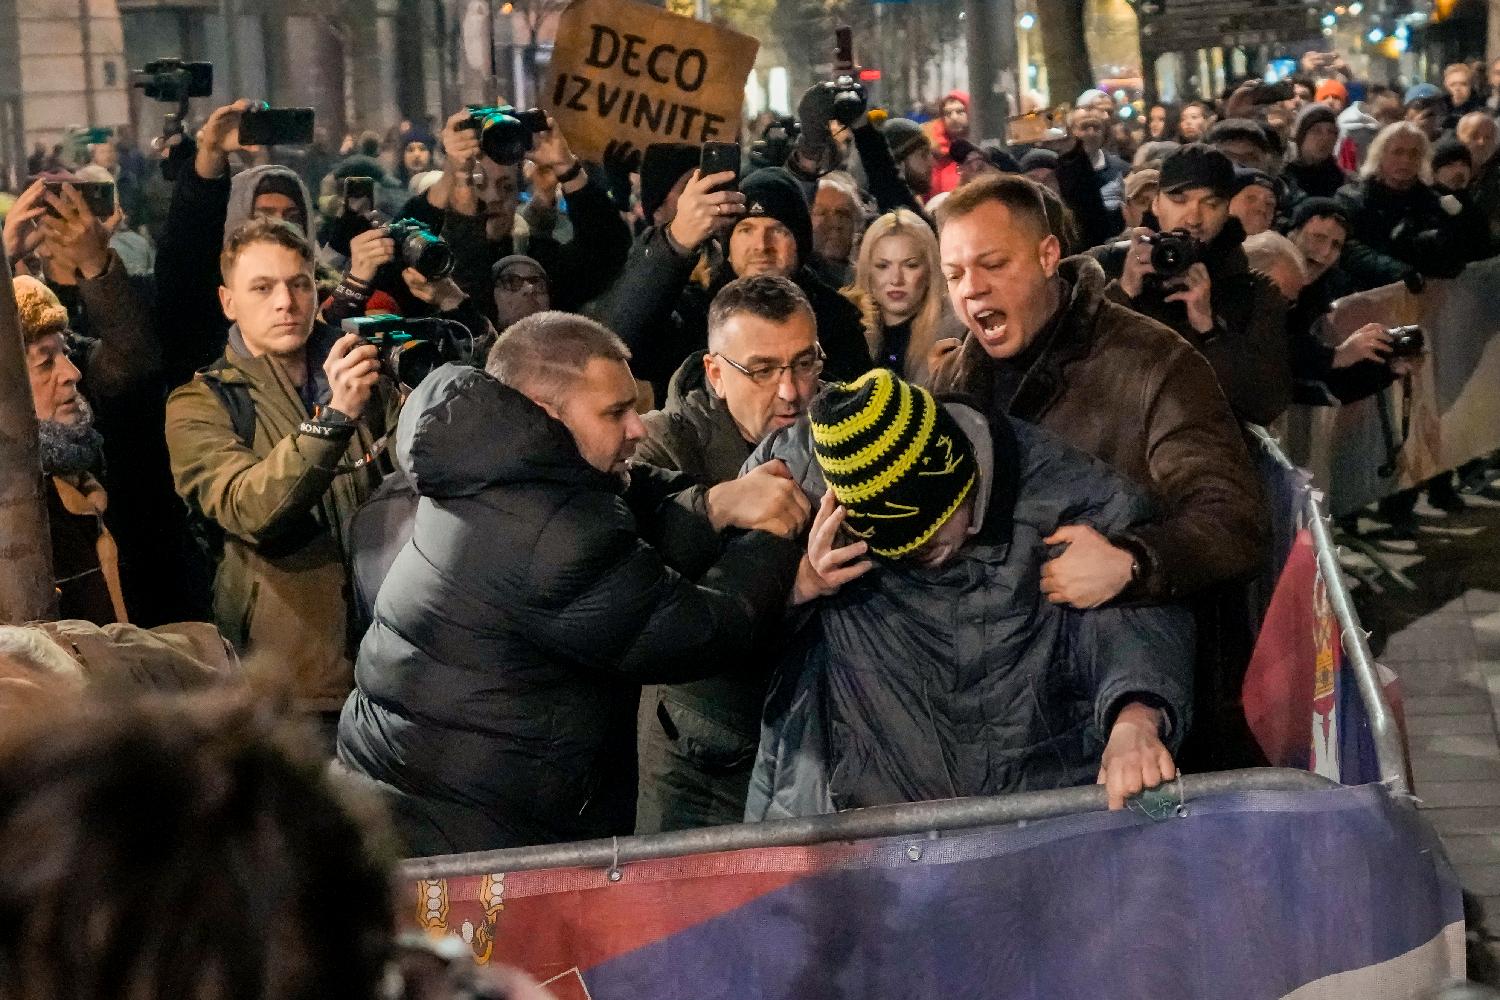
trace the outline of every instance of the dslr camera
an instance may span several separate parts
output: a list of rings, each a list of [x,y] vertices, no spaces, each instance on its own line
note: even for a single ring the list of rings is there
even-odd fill
[[[353,333],[377,348],[377,356],[382,370],[405,390],[413,389],[437,367],[445,363],[467,361],[474,352],[474,339],[467,327],[455,321],[434,317],[402,317],[391,313],[344,319],[340,326],[344,333]]]
[[[396,242],[397,258],[401,266],[414,268],[430,282],[451,276],[456,262],[449,244],[424,224],[408,217],[390,222],[377,212],[371,212],[362,217],[364,224],[357,232],[377,229]]]
[[[507,105],[497,107],[469,106],[470,117],[459,126],[478,132],[483,154],[496,163],[507,167],[519,164],[532,147],[532,137],[537,133],[547,131],[548,126],[545,112],[535,108],[523,111]]]
[[[1420,325],[1404,325],[1388,328],[1386,331],[1389,341],[1392,360],[1409,359],[1420,355],[1425,350],[1425,335]]]
[[[1151,233],[1142,239],[1150,248],[1150,262],[1158,279],[1164,281],[1180,277],[1194,264],[1200,262],[1203,256],[1203,245],[1185,230]]]

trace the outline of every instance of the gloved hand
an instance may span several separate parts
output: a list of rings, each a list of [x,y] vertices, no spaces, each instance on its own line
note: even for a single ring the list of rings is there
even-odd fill
[[[836,90],[829,81],[821,81],[812,85],[803,95],[798,104],[797,114],[801,129],[797,142],[797,151],[811,160],[824,162],[833,143],[830,127],[830,123],[833,119]]]
[[[603,157],[603,164],[612,201],[620,212],[629,212],[632,192],[631,174],[639,172],[644,154],[629,141],[613,140],[607,144]]]

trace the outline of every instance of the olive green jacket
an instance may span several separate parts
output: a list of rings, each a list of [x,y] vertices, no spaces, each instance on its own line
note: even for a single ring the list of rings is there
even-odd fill
[[[167,438],[176,491],[224,531],[224,550],[214,581],[214,616],[221,633],[246,657],[247,672],[273,674],[304,700],[341,699],[352,686],[352,664],[347,622],[344,535],[351,516],[381,482],[383,465],[378,459],[355,465],[379,452],[387,430],[393,430],[400,403],[393,388],[382,379],[359,424],[320,434],[286,369],[270,357],[250,358],[236,350],[237,329],[226,352],[227,368],[201,372],[170,395],[167,406]],[[255,408],[254,440],[248,447],[237,437],[228,411],[207,381],[247,385]],[[319,367],[338,332],[319,325],[309,343],[310,356]]]

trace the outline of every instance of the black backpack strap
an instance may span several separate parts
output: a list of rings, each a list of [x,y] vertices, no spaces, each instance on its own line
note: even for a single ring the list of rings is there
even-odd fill
[[[199,372],[200,379],[213,393],[229,415],[232,428],[242,444],[249,448],[253,443],[256,417],[255,407],[249,386],[241,382],[227,383],[214,376],[230,367],[226,358],[221,358]]]

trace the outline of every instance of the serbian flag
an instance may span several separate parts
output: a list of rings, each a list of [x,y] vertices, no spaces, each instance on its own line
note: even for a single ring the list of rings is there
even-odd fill
[[[398,905],[406,927],[460,938],[479,962],[510,964],[542,982],[560,1000],[1051,1000],[1062,997],[1149,997],[1155,1000],[1310,1000],[1327,997],[1408,997],[1465,972],[1460,885],[1430,826],[1410,801],[1374,784],[1297,792],[1249,791],[1188,800],[1182,812],[1158,821],[1132,811],[1094,812],[1012,826],[791,848],[763,848],[631,863],[609,870],[578,868],[407,879]]]
[[[1347,785],[1380,780],[1367,713],[1353,672],[1342,649],[1343,626],[1332,611],[1310,531],[1303,529],[1296,535],[1262,623],[1241,694],[1249,727],[1271,765],[1310,770]],[[1393,672],[1377,666],[1382,691],[1403,730],[1399,686]]]

